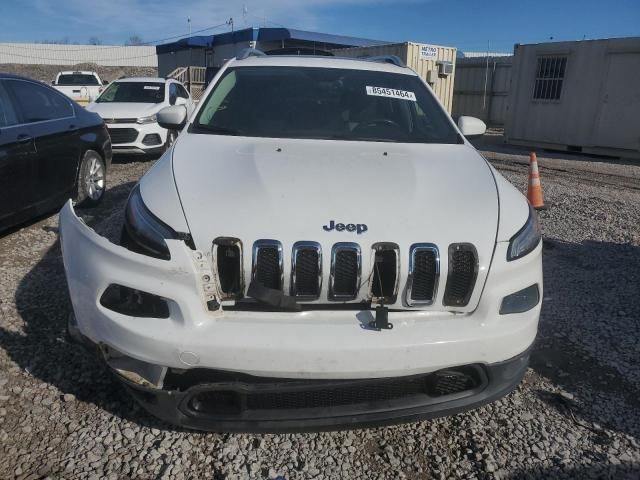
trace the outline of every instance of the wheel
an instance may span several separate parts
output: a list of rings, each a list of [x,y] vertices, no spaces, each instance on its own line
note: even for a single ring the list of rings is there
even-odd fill
[[[84,155],[80,166],[77,184],[77,194],[75,200],[76,205],[89,207],[98,205],[101,201],[104,195],[106,187],[106,169],[104,161],[98,153],[92,150],[87,150]]]

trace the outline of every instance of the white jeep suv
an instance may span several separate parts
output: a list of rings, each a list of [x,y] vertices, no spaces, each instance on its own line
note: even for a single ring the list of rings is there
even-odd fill
[[[132,191],[126,207],[122,246],[111,243],[84,225],[68,202],[61,213],[61,233],[65,267],[74,311],[69,328],[73,336],[98,346],[107,364],[150,412],[168,421],[191,428],[230,431],[278,431],[327,429],[410,421],[461,411],[500,398],[518,385],[527,367],[530,347],[536,336],[542,293],[541,239],[536,216],[524,197],[483,158],[464,137],[485,131],[480,121],[466,117],[456,126],[422,78],[390,57],[362,60],[319,57],[264,56],[254,50],[228,62],[213,80],[190,120],[184,107],[171,106],[158,114],[159,124],[183,133]]]
[[[192,113],[194,107],[191,95],[181,83],[173,79],[142,77],[120,79],[113,82],[91,103],[87,106],[87,110],[97,113],[103,118],[111,137],[114,154],[120,153],[135,154],[160,154],[171,145],[177,136],[177,132],[163,128],[157,123],[157,113],[165,107],[173,105],[181,105],[185,107],[188,115]]]

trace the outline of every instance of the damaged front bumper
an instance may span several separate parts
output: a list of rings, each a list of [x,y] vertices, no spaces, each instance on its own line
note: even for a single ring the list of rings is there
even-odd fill
[[[536,336],[540,305],[526,312],[504,316],[497,315],[503,297],[536,281],[541,285],[540,246],[529,257],[511,265],[492,267],[480,304],[473,314],[411,310],[389,312],[394,329],[382,332],[367,328],[374,315],[368,310],[318,310],[297,312],[235,311],[212,309],[209,303],[215,297],[209,252],[193,250],[180,240],[166,240],[172,260],[161,260],[134,253],[101,237],[76,216],[69,202],[60,213],[61,243],[77,333],[100,348],[107,363],[134,392],[137,399],[154,414],[169,421],[194,428],[263,431],[330,428],[404,421],[451,413],[496,399],[516,386],[525,371],[529,348]],[[100,300],[112,284],[143,291],[167,301],[167,318],[136,316],[105,307]],[[423,390],[439,373],[461,381],[460,372],[474,380],[459,391],[446,392],[436,398]],[[355,391],[391,391],[381,402],[364,400]],[[323,402],[328,398],[343,398],[344,404],[329,408]],[[222,405],[222,413],[207,411],[211,403]],[[497,245],[496,255],[506,254],[506,245]],[[298,396],[282,396],[287,391],[300,392]],[[408,388],[408,396],[393,397]]]

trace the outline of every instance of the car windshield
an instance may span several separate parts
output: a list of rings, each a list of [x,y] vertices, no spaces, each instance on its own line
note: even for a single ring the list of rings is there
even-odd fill
[[[57,86],[73,86],[100,85],[99,81],[94,75],[90,74],[61,74],[57,80]]]
[[[302,138],[420,143],[460,143],[461,139],[432,94],[416,75],[365,70],[307,67],[254,66],[229,68],[206,99],[192,127],[192,132],[257,137]]]
[[[117,102],[128,103],[160,103],[164,101],[165,93],[165,87],[164,83],[152,82],[114,82],[100,95],[96,101],[98,103],[113,103]]]

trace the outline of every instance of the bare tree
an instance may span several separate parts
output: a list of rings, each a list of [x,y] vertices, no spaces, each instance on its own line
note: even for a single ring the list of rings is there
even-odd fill
[[[125,44],[129,46],[133,46],[145,44],[141,37],[135,34],[130,36],[128,40]]]
[[[101,45],[102,43],[102,42],[98,37],[94,36],[93,36],[89,38],[88,43],[91,45]]]

